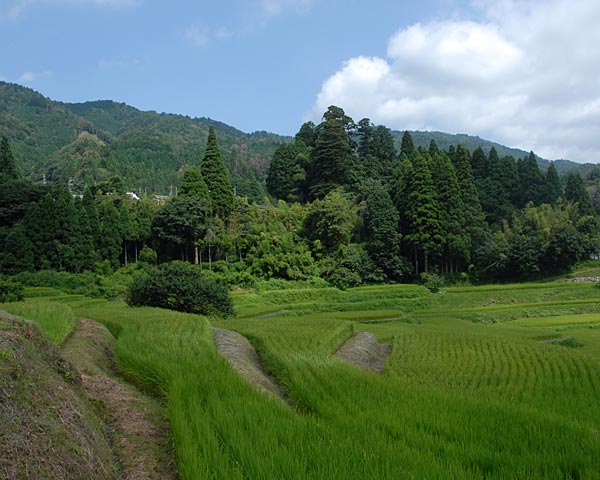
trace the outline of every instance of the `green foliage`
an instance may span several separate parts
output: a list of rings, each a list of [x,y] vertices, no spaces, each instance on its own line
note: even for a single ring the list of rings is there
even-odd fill
[[[24,290],[22,284],[8,281],[0,281],[0,303],[9,302],[15,302],[20,301],[24,299]]]
[[[428,272],[422,272],[419,276],[420,281],[427,289],[433,293],[439,292],[445,285],[445,281],[444,277],[436,273]]]
[[[10,180],[19,180],[19,175],[14,157],[7,137],[4,135],[0,141],[0,184]]]
[[[349,117],[345,116],[344,111],[339,108],[340,112],[326,112],[324,116],[325,121],[318,128],[318,134],[314,150],[312,152],[311,165],[308,173],[309,195],[310,199],[321,199],[335,189],[347,183],[349,174],[352,164],[351,149],[348,134],[345,127]]]
[[[157,261],[157,255],[156,251],[146,245],[142,249],[139,254],[138,261],[145,264],[150,265],[156,265]]]
[[[333,253],[341,246],[349,243],[356,221],[356,213],[353,205],[346,197],[341,190],[334,190],[321,200],[316,200],[309,206],[303,228],[303,233],[307,238],[313,242],[313,250],[317,252],[322,248],[324,252]]]
[[[208,188],[203,178],[200,170],[198,167],[192,166],[187,169],[184,173],[180,188],[180,195],[193,197],[210,202],[210,197]]]
[[[587,215],[594,216],[595,212],[590,199],[589,195],[585,189],[581,176],[575,173],[571,173],[567,177],[564,193],[564,200],[577,204],[580,215],[584,216]]]
[[[266,184],[268,192],[276,198],[289,202],[296,201],[302,201],[304,198],[303,191],[306,178],[306,169],[308,165],[310,152],[303,142],[298,142],[295,144],[285,144],[280,146],[275,152],[269,166],[269,170],[266,179]]]
[[[233,204],[234,194],[229,175],[222,160],[214,128],[211,126],[209,130],[206,150],[201,165],[202,176],[208,189],[212,207],[212,213],[226,219],[234,208]]]
[[[172,262],[144,270],[135,274],[128,291],[127,301],[130,306],[149,306],[205,315],[217,315],[226,316],[233,315],[233,306],[226,287],[219,282],[205,278],[198,268],[183,262]]]

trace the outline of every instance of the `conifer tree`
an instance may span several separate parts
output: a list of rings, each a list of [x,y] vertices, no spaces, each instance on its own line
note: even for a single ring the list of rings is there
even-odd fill
[[[415,149],[414,144],[411,136],[408,131],[405,131],[402,137],[400,155],[408,157],[410,160],[415,155]]]
[[[570,173],[567,178],[567,181],[565,186],[564,195],[565,200],[570,202],[577,203],[580,215],[586,215],[593,216],[595,215],[595,211],[591,202],[589,195],[585,189],[581,176],[576,173]]]
[[[376,182],[372,182],[366,198],[366,204],[363,216],[367,235],[367,252],[377,266],[382,269],[388,279],[399,280],[406,272],[407,268],[400,254],[400,237],[398,232],[399,222],[399,215],[386,189]]]
[[[19,178],[18,172],[13,154],[7,137],[4,135],[0,141],[0,182],[4,182],[8,180],[14,180]]]
[[[408,183],[408,188],[405,214],[409,223],[409,232],[406,238],[413,247],[416,274],[420,272],[419,256],[423,257],[423,271],[429,272],[429,260],[434,256],[440,253],[443,242],[442,227],[440,220],[441,212],[441,207],[438,201],[430,169],[430,160],[420,153],[415,156],[413,163],[413,174]]]
[[[551,162],[548,168],[546,175],[546,197],[545,202],[550,204],[555,205],[559,199],[562,195],[562,187],[554,162]]]
[[[234,208],[234,196],[230,178],[221,156],[214,127],[210,126],[205,154],[201,164],[201,172],[209,192],[213,214],[226,219]]]
[[[537,205],[543,203],[546,197],[546,183],[544,178],[539,169],[534,152],[530,152],[529,156],[519,161],[517,165],[519,181],[517,191],[517,197],[518,207],[523,208],[530,201]]]
[[[472,256],[475,245],[482,241],[486,237],[487,229],[484,219],[484,215],[482,210],[473,176],[469,151],[464,147],[459,145],[452,160],[456,170],[456,175],[464,206],[465,220],[470,239],[471,246],[470,250]],[[471,259],[464,259],[468,261]]]
[[[432,172],[432,176],[436,190],[438,200],[441,206],[440,217],[441,227],[445,241],[443,246],[442,269],[445,273],[454,273],[457,267],[464,267],[470,256],[470,240],[466,226],[465,208],[458,182],[455,168],[446,154],[438,152],[434,157],[434,168]]]
[[[315,148],[313,152],[309,178],[309,194],[311,199],[323,199],[328,193],[341,186],[347,184],[349,174],[352,166],[351,151],[348,141],[348,137],[341,119],[331,118],[321,124]]]
[[[179,195],[187,195],[202,199],[205,201],[210,201],[209,191],[207,186],[198,167],[193,166],[186,169],[184,173],[180,187]]]
[[[472,171],[473,177],[476,183],[480,180],[482,180],[488,176],[490,168],[488,158],[481,147],[477,147],[473,152],[471,157]]]

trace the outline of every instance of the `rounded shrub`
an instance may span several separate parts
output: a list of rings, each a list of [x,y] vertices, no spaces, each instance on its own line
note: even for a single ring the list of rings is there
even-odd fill
[[[149,306],[205,315],[219,315],[226,316],[233,315],[233,305],[226,286],[218,281],[204,277],[199,267],[183,262],[169,262],[156,267],[151,267],[135,274],[128,291],[127,303],[132,306]]]

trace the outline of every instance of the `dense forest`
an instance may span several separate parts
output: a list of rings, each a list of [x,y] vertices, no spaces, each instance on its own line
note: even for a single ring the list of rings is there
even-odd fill
[[[480,146],[471,152],[462,145],[440,148],[433,139],[428,148],[415,146],[409,132],[403,134],[397,150],[392,132],[365,119],[355,122],[340,107],[331,106],[319,124],[303,123],[293,141],[278,144],[266,171],[266,187],[270,196],[259,202],[235,190],[230,170],[224,161],[216,128],[209,126],[203,156],[183,159],[177,193],[167,198],[127,193],[123,176],[116,175],[88,184],[81,195],[61,184],[43,184],[24,179],[20,172],[21,161],[11,148],[12,140],[4,137],[0,146],[0,223],[1,265],[3,274],[49,270],[72,272],[97,271],[108,272],[140,261],[150,263],[183,260],[199,265],[209,274],[231,285],[249,285],[256,279],[324,281],[343,288],[364,284],[438,278],[472,282],[535,278],[565,272],[577,261],[598,254],[600,240],[598,215],[580,173],[569,173],[561,179],[553,163],[543,172],[533,152],[519,159],[500,155],[493,146],[487,153]],[[99,118],[103,121],[108,132],[112,126],[109,119]],[[586,179],[593,183],[598,180],[593,171]],[[83,110],[101,115],[88,105]]]

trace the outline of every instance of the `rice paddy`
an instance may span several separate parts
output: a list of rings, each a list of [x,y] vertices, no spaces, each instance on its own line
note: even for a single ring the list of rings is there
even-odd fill
[[[130,308],[121,303],[92,301],[74,296],[35,297],[21,305],[53,305],[102,322],[117,336],[117,361],[122,372],[133,382],[162,396],[167,404],[181,477],[185,479],[329,479],[370,478],[537,479],[597,478],[600,467],[600,290],[591,284],[543,283],[531,284],[453,288],[434,294],[419,286],[387,286],[350,289],[305,289],[234,293],[237,316],[226,321],[150,308]],[[215,350],[210,324],[242,333],[256,347],[263,363],[285,391],[287,404],[271,398],[243,381]],[[394,345],[383,375],[364,371],[333,356],[333,352],[355,332],[365,330]]]

